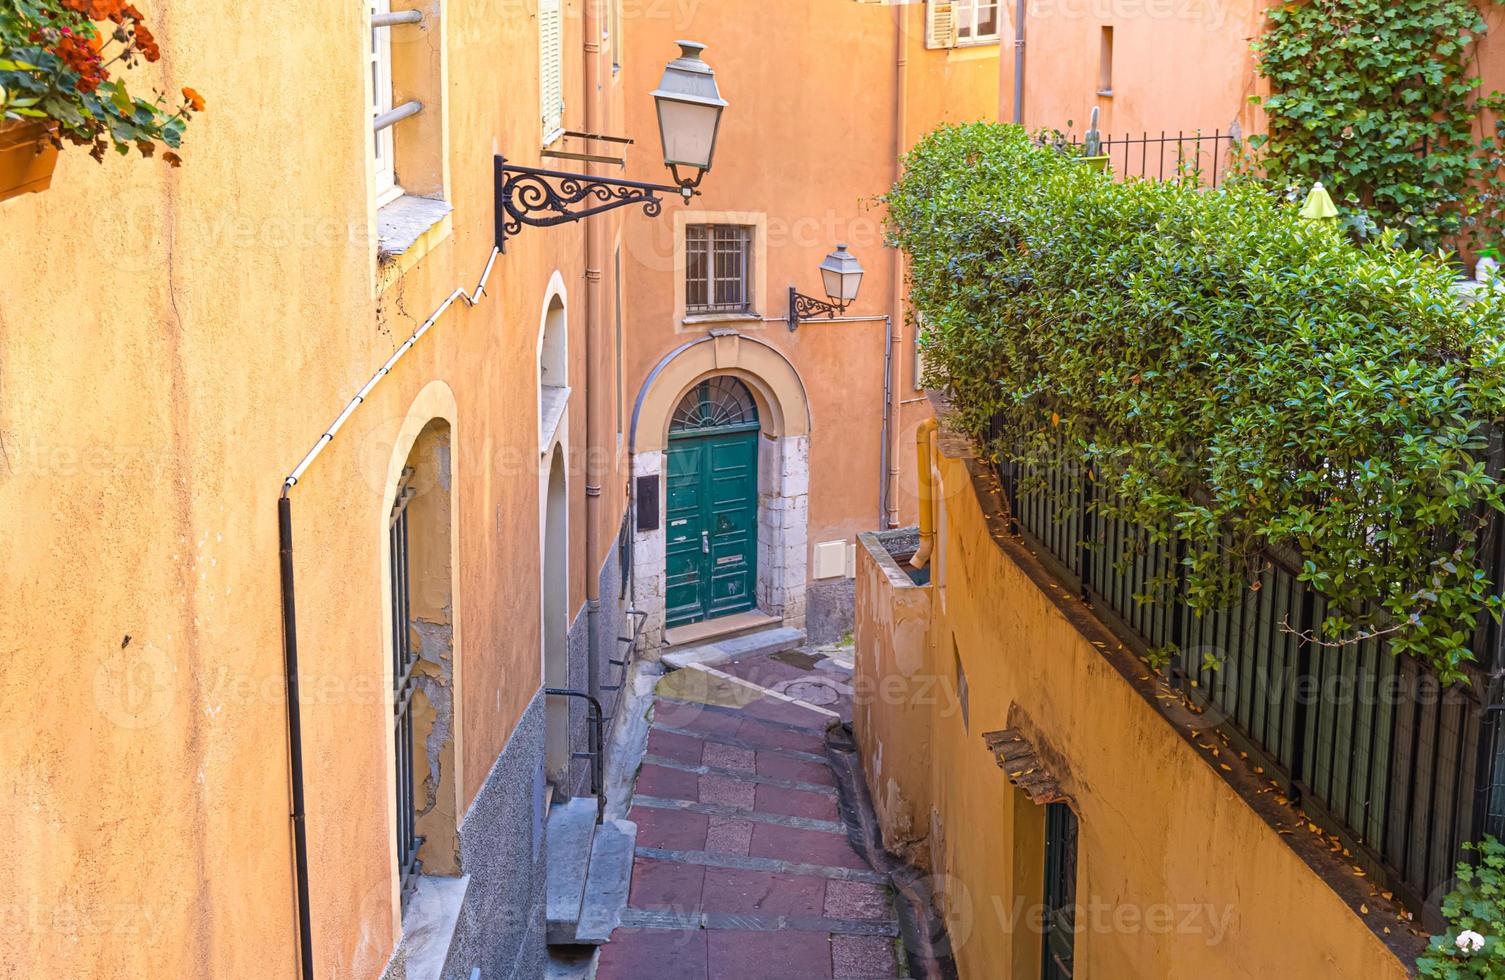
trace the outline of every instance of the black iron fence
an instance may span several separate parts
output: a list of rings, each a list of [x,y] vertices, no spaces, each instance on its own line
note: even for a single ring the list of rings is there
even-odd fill
[[[1241,602],[1202,613],[1189,605],[1182,565],[1184,543],[1113,515],[1093,498],[1101,490],[1063,445],[1040,466],[1011,463],[1005,451],[997,471],[1010,509],[1011,528],[1041,552],[1056,575],[1146,655],[1158,650],[1169,656],[1168,679],[1203,709],[1205,717],[1268,772],[1303,810],[1350,849],[1352,861],[1434,926],[1465,842],[1505,834],[1505,772],[1490,694],[1502,638],[1500,628],[1486,615],[1473,642],[1479,664],[1469,667],[1471,684],[1442,686],[1431,671],[1409,655],[1393,653],[1383,637],[1337,647],[1302,639],[1318,633],[1326,612],[1325,597],[1299,580],[1294,556],[1266,555]],[[1505,583],[1505,539],[1499,519],[1488,519],[1485,551],[1493,583]],[[1495,440],[1494,470],[1501,454]]]
[[[1239,135],[1218,130],[1208,135],[1200,131],[1171,133],[1162,130],[1158,136],[1145,131],[1140,135],[1105,136],[1098,154],[1107,157],[1114,176],[1151,178],[1163,180],[1187,177],[1216,188],[1229,172],[1237,169],[1245,143]],[[1068,138],[1070,145],[1080,151],[1083,137],[1073,135]]]

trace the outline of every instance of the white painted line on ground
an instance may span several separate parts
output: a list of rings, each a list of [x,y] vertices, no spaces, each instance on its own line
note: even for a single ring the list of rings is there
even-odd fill
[[[832,718],[840,718],[839,714],[822,707],[816,706],[762,686],[742,678],[717,669],[699,664],[688,664],[686,669],[695,670],[744,688],[756,691],[765,696],[809,710],[818,714]]]

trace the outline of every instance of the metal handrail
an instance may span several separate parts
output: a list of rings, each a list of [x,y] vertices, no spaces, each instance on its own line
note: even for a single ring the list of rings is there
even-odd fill
[[[589,759],[591,766],[591,790],[597,801],[597,824],[603,822],[605,809],[604,786],[604,757],[603,710],[599,700],[586,692],[559,688],[546,688],[544,693],[548,696],[574,698],[586,701],[588,710],[589,748],[586,753],[571,753],[572,758],[582,756]]]

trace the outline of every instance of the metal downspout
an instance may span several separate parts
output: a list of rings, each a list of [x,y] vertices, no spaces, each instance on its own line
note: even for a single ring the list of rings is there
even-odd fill
[[[293,547],[290,484],[285,484],[278,502],[278,515],[281,599],[290,773],[290,815],[293,833],[300,963],[302,980],[314,980],[311,933],[311,909],[308,881],[308,859],[302,743],[293,559]]]
[[[1025,71],[1025,19],[1027,7],[1027,0],[1016,0],[1014,52],[1014,86],[1013,123],[1023,125]]]
[[[882,496],[886,513],[880,516],[880,527],[895,528],[899,526],[898,489],[900,478],[897,438],[900,413],[896,401],[898,385],[894,383],[894,352],[902,348],[905,300],[903,253],[897,248],[892,250],[892,287],[891,310],[887,326],[885,369],[885,420],[884,431],[885,489]],[[908,21],[910,14],[908,6],[897,4],[894,8],[896,27],[895,35],[896,47],[894,106],[894,152],[893,180],[896,185],[903,175],[903,159],[908,149],[907,125],[908,49],[909,42]]]
[[[893,366],[894,338],[892,328],[893,316],[889,315],[885,320],[884,385],[884,400],[880,455],[879,528],[885,527],[888,520],[889,508],[889,474],[890,435],[893,425]]]
[[[604,223],[587,220],[586,225],[586,321],[585,344],[586,380],[586,451],[585,468],[586,518],[585,551],[587,623],[587,692],[591,698],[599,700],[601,692],[600,570],[597,564],[601,535],[602,458],[600,405],[603,379],[598,354],[604,350],[600,336],[605,310],[602,281],[605,264]],[[583,15],[583,39],[585,130],[590,133],[601,133],[601,0],[585,0]],[[595,175],[599,168],[591,164],[587,172]]]
[[[932,418],[921,422],[916,431],[916,446],[919,506],[919,547],[910,564],[914,569],[923,569],[928,565],[935,547],[936,533],[934,481],[932,470],[932,441],[938,426],[936,419]]]

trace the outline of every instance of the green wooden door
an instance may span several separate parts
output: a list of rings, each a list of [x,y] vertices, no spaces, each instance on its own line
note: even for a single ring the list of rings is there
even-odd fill
[[[756,601],[758,428],[750,396],[742,412],[706,412],[706,406],[718,407],[716,399],[747,394],[736,379],[718,378],[699,386],[686,397],[698,410],[676,412],[676,426],[671,429],[666,465],[666,601],[668,626],[677,626],[753,609]]]

